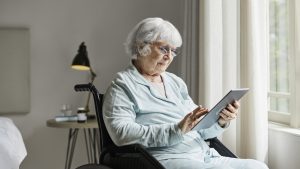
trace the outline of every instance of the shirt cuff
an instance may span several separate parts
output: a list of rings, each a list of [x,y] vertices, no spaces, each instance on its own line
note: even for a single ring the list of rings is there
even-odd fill
[[[181,129],[180,129],[178,124],[174,124],[174,129],[176,133],[178,136],[183,138],[184,133],[183,133]]]
[[[230,122],[228,122],[223,126],[221,126],[217,121],[218,126],[219,126],[224,129],[228,128],[230,126]]]

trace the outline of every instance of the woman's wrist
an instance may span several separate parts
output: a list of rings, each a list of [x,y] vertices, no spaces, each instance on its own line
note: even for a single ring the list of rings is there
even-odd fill
[[[229,127],[230,123],[231,122],[220,122],[220,121],[219,119],[218,124],[221,128],[225,128]]]

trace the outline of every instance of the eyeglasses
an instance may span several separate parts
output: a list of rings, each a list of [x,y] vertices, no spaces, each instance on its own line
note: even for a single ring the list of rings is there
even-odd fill
[[[171,51],[171,55],[174,57],[178,55],[178,51],[175,49],[173,49],[168,46],[160,46],[157,48],[159,48],[161,53],[164,54],[168,54],[169,52],[170,51]]]

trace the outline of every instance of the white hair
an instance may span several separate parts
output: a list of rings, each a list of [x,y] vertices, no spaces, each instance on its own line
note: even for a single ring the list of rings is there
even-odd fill
[[[144,56],[149,54],[151,53],[151,49],[149,45],[154,42],[160,40],[162,40],[175,47],[180,47],[182,44],[182,39],[180,34],[176,27],[168,21],[164,20],[161,18],[146,18],[138,23],[130,32],[124,45],[125,45],[125,49],[132,59],[136,59],[138,55]]]

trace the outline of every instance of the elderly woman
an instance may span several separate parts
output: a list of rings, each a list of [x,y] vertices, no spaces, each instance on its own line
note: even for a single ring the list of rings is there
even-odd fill
[[[152,155],[164,165],[168,169],[258,169],[268,169],[266,165],[258,161],[247,159],[239,159],[224,157],[220,156],[215,150],[210,148],[204,140],[215,137],[221,134],[228,125],[230,121],[236,118],[239,105],[237,101],[229,105],[221,113],[220,119],[214,125],[209,128],[198,131],[191,130],[194,126],[208,110],[195,104],[190,97],[185,82],[176,75],[165,71],[177,54],[177,48],[182,45],[182,39],[177,29],[169,22],[160,18],[147,18],[138,23],[129,34],[126,43],[126,49],[131,58],[131,63],[124,71],[119,72],[107,90],[105,95],[103,107],[103,115],[105,124],[110,135],[114,143],[119,146],[138,143],[144,145]]]

